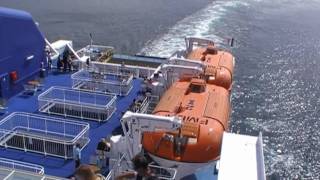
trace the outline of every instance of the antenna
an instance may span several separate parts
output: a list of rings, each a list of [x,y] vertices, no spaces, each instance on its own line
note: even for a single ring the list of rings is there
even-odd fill
[[[89,34],[90,38],[90,42],[89,55],[89,62],[91,62],[91,53],[92,49],[93,39],[92,33]]]
[[[235,39],[233,37],[228,41],[230,41],[229,44],[231,47],[234,47]]]
[[[93,43],[93,38],[92,33],[89,34],[90,38],[90,49]]]

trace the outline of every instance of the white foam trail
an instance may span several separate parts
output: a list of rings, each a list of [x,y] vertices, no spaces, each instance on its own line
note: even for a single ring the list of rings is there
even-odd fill
[[[163,57],[167,57],[177,50],[183,49],[185,45],[184,41],[184,37],[189,36],[208,38],[213,40],[218,43],[220,43],[224,40],[222,38],[207,32],[214,30],[212,25],[217,22],[219,22],[219,19],[227,13],[228,8],[237,6],[242,5],[247,6],[248,4],[242,1],[223,1],[215,1],[207,6],[207,7],[185,18],[169,29],[168,33],[146,44],[144,48],[139,52],[144,54]]]

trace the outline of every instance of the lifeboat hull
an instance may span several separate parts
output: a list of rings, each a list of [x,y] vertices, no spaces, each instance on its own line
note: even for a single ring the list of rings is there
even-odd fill
[[[160,116],[176,116],[181,118],[183,123],[180,132],[167,132],[163,131],[151,132],[145,132],[143,135],[143,148],[149,153],[170,160],[192,163],[205,163],[216,160],[219,158],[223,132],[228,130],[228,124],[230,109],[229,91],[222,87],[210,84],[206,84],[205,81],[197,79],[193,79],[188,81],[177,81],[165,92],[153,113]]]
[[[179,176],[180,178],[194,173],[197,169],[212,163],[214,166],[220,156],[223,132],[228,130],[229,119],[231,107],[230,100],[230,94],[232,86],[232,82],[234,66],[234,58],[232,54],[226,51],[220,50],[212,43],[208,43],[206,47],[202,44],[207,41],[199,41],[198,45],[203,46],[193,49],[193,45],[188,48],[191,42],[187,43],[187,53],[185,57],[190,60],[201,62],[204,66],[203,72],[200,76],[196,76],[191,78],[182,78],[173,83],[170,87],[162,96],[159,102],[153,112],[154,115],[165,116],[173,116],[180,117],[183,123],[179,130],[172,132],[160,131],[144,133],[142,144],[145,151],[159,164],[166,167],[178,167],[178,172],[181,171]]]

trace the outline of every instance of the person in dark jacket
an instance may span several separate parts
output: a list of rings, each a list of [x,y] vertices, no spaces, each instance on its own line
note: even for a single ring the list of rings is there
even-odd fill
[[[131,172],[126,172],[116,177],[116,180],[122,180],[130,178],[134,178],[137,180],[158,180],[159,178],[155,175],[154,175],[149,166],[149,162],[147,158],[143,155],[141,154],[137,154],[132,160],[132,161],[134,168],[135,171]]]
[[[97,163],[100,168],[103,166],[103,163],[102,163],[105,159],[105,166],[108,166],[109,162],[109,158],[107,156],[107,152],[109,152],[111,148],[110,146],[111,146],[109,142],[104,138],[103,137],[99,143],[98,142],[97,149]]]
[[[72,61],[68,60],[71,58],[70,53],[68,49],[66,49],[63,54],[63,61],[62,59],[64,66],[63,68],[65,73],[66,71],[71,69],[71,63],[70,62]]]
[[[62,56],[59,56],[57,63],[57,69],[61,72],[64,67],[63,59]]]

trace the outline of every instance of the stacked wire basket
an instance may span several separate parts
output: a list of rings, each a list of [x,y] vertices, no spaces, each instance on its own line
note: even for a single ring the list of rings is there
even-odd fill
[[[79,144],[82,150],[90,141],[89,136],[89,131],[90,125],[83,120],[88,120],[98,122],[104,122],[110,119],[116,110],[116,104],[117,96],[123,96],[128,94],[132,87],[133,75],[124,71],[119,67],[112,70],[105,67],[102,70],[100,66],[97,70],[102,72],[82,69],[72,75],[71,77],[73,84],[71,88],[67,87],[59,87],[55,86],[51,87],[38,96],[38,100],[39,112],[48,114],[49,116],[28,113],[16,112],[9,115],[0,121],[0,146],[7,148],[17,149],[26,152],[32,152],[67,159],[73,158],[73,150],[75,145]],[[60,115],[60,118],[55,117]],[[72,118],[72,120],[65,118]]]

